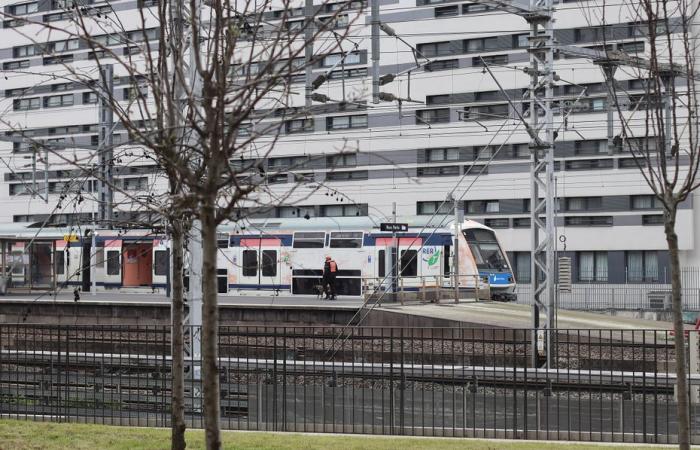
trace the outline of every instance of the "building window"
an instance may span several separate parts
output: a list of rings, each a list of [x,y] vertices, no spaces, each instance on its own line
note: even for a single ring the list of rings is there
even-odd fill
[[[513,36],[513,48],[528,48],[529,46],[529,34],[518,34]]]
[[[330,172],[326,174],[326,181],[343,181],[364,180],[368,180],[368,171],[352,171],[334,172]]]
[[[347,153],[345,154],[341,154],[329,156],[327,159],[327,164],[330,168],[347,167],[356,167],[357,163],[356,153]]]
[[[450,59],[448,60],[444,60],[432,61],[424,66],[424,70],[429,72],[456,69],[460,66],[457,59]]]
[[[513,228],[530,228],[531,220],[529,217],[520,217],[518,218],[514,218],[513,221]]]
[[[487,5],[479,3],[470,3],[466,4],[462,4],[462,14],[468,14],[484,12],[488,11],[490,9]]]
[[[489,227],[492,228],[509,228],[509,220],[506,218],[492,218],[488,219],[485,219],[484,224]]]
[[[589,155],[608,154],[608,140],[589,140],[587,141],[575,141],[575,155]]]
[[[506,53],[501,55],[493,55],[478,57],[472,57],[472,66],[477,67],[482,67],[486,65],[504,65],[508,64],[508,56]]]
[[[34,13],[38,11],[38,2],[33,2],[29,3],[26,3],[9,6],[10,13],[15,16],[25,15]]]
[[[366,128],[368,124],[368,115],[355,115],[353,116],[345,116],[327,117],[326,120],[327,130],[335,130],[355,128]]]
[[[505,104],[484,105],[474,106],[465,106],[462,111],[462,120],[466,121],[471,120],[484,120],[505,119],[510,116],[509,104]]]
[[[276,211],[276,217],[283,218],[298,218],[315,217],[315,212],[313,206],[284,206],[282,207],[278,207]]]
[[[452,6],[439,7],[434,9],[435,17],[440,17],[459,16],[459,5],[450,5]]]
[[[659,209],[663,207],[662,202],[654,195],[636,195],[631,197],[631,209],[637,210],[652,209]]]
[[[6,70],[14,70],[27,68],[30,66],[29,61],[30,60],[19,60],[15,61],[11,61],[3,63],[3,69]]]
[[[417,214],[420,215],[434,215],[432,214],[450,215],[454,213],[453,202],[441,201],[425,201],[421,202],[417,202]]]
[[[598,210],[602,209],[602,197],[570,197],[566,199],[566,211],[585,211]]]
[[[307,118],[305,119],[296,119],[290,120],[285,123],[285,129],[287,134],[299,133],[312,132],[314,131],[314,123],[312,118]]]
[[[578,280],[584,282],[591,282],[595,281],[602,282],[607,282],[608,278],[608,257],[607,252],[591,252],[579,252],[578,257]]]
[[[335,66],[340,63],[342,58],[342,54],[338,53],[325,56],[322,61],[322,67],[331,67]],[[343,62],[344,65],[349,65],[358,64],[362,63],[361,62],[360,52],[349,52],[346,56]]]
[[[71,54],[66,54],[68,55],[53,56],[49,57],[45,57],[43,60],[43,64],[46,65],[64,64],[68,63],[73,62],[73,55]]]
[[[41,106],[41,100],[37,96],[33,98],[27,98],[15,99],[13,102],[13,110],[18,111],[23,111],[39,109]]]
[[[429,162],[460,161],[460,148],[441,148],[439,149],[430,149],[426,150],[427,155],[426,160]]]
[[[565,162],[565,170],[582,170],[605,169],[613,169],[613,159],[595,159],[593,160],[570,160]]]
[[[605,226],[613,226],[613,220],[612,216],[576,216],[572,217],[565,217],[565,225],[574,227]]]
[[[476,200],[472,201],[466,201],[466,211],[471,214],[496,213],[500,212],[500,206],[498,200]]]
[[[320,209],[322,217],[344,217],[365,215],[367,214],[362,212],[367,210],[367,205],[355,205],[351,204],[349,205],[323,205]]]
[[[465,40],[463,43],[465,52],[469,53],[485,51],[493,51],[498,49],[498,38],[494,37],[489,37],[487,38],[482,38]]]
[[[73,94],[65,94],[61,95],[50,96],[44,97],[44,108],[61,107],[72,106],[74,103],[74,98]]]
[[[441,109],[420,110],[416,112],[416,125],[426,124],[441,123],[446,123],[450,122],[450,108],[439,108]]]
[[[627,281],[632,282],[657,282],[659,279],[658,256],[657,251],[629,251],[626,253],[627,269]]]
[[[528,159],[531,157],[531,153],[530,149],[529,144],[517,144],[513,146],[513,154],[514,158],[521,159]]]
[[[437,42],[435,43],[428,43],[418,44],[417,48],[420,53],[427,57],[443,56],[450,55],[454,53],[453,48],[450,42]]]
[[[268,168],[276,170],[296,170],[304,168],[305,165],[309,158],[306,156],[292,156],[290,157],[285,157],[273,158],[268,160]]]
[[[23,45],[25,46],[13,47],[13,57],[18,58],[34,56],[36,53],[36,45]]]
[[[50,53],[57,53],[75,50],[79,49],[79,43],[78,39],[72,39],[68,40],[58,41],[48,43],[46,50]]]
[[[642,224],[645,225],[663,225],[664,223],[664,216],[660,214],[655,214],[657,215],[643,215],[642,218]]]
[[[96,93],[94,92],[86,92],[82,94],[82,103],[85,104],[96,104],[98,101],[98,97]]]
[[[421,167],[417,169],[417,176],[420,177],[451,176],[456,176],[460,174],[460,166],[441,166],[439,167]]]
[[[514,252],[513,262],[515,267],[514,266],[515,277],[517,283],[531,283],[531,269],[530,265],[531,257],[531,252]]]

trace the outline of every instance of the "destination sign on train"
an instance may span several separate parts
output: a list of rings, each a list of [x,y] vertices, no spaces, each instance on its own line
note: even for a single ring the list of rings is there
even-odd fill
[[[383,231],[400,232],[404,232],[408,231],[408,224],[404,223],[381,223],[380,226],[380,230]]]

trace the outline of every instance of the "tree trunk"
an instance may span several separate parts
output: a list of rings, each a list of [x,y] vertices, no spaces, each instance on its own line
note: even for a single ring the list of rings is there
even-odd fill
[[[683,450],[690,448],[689,441],[689,423],[688,394],[686,364],[685,340],[683,326],[683,318],[682,309],[680,265],[678,243],[678,237],[675,231],[675,224],[676,210],[665,215],[665,231],[669,252],[671,271],[672,297],[672,309],[676,365],[676,374],[677,378],[676,387],[677,404],[679,448]]]
[[[171,424],[172,428],[171,445],[172,450],[184,450],[186,446],[185,437],[186,426],[185,421],[184,388],[184,312],[183,259],[184,232],[182,224],[176,220],[172,223],[172,243],[171,248],[173,265],[171,281],[172,285],[171,328],[172,388],[172,403]]]
[[[201,237],[203,249],[202,256],[202,357],[202,377],[204,396],[203,410],[206,439],[206,449],[211,450],[217,450],[221,447],[220,434],[220,410],[218,356],[218,306],[217,302],[216,263],[217,256],[216,235],[215,208],[214,204],[202,204],[200,213],[201,223]]]

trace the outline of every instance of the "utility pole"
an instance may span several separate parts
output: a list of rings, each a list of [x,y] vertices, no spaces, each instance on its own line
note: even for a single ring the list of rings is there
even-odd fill
[[[380,102],[379,95],[379,70],[380,48],[379,36],[380,28],[380,5],[379,0],[370,0],[371,6],[371,36],[372,84],[372,102],[376,104]]]
[[[193,6],[194,10],[190,10],[190,2],[183,0],[177,0],[171,3],[172,31],[172,39],[177,41],[172,43],[170,67],[175,67],[179,64],[183,65],[184,81],[180,76],[175,77],[176,88],[176,94],[181,106],[182,117],[187,117],[187,109],[192,107],[190,100],[196,101],[201,98],[201,80],[197,71],[196,57],[197,53],[195,49],[200,43],[195,41],[193,31],[190,26],[192,14],[201,15],[201,2],[197,0]],[[194,380],[201,380],[202,294],[202,261],[203,253],[201,237],[201,221],[194,219],[189,234],[189,312],[184,321],[186,335],[191,333],[190,348],[186,350],[193,366],[191,374]],[[183,140],[189,141],[187,147],[192,148],[197,147],[196,137],[192,131],[183,126]],[[192,120],[196,120],[196,112],[190,112]],[[201,20],[198,16],[195,22],[201,28]]]
[[[312,98],[311,98],[313,89],[312,84],[312,72],[313,52],[314,48],[313,46],[314,24],[313,20],[314,16],[314,11],[313,0],[305,0],[305,15],[306,25],[304,30],[305,50],[304,48],[305,68],[305,105],[308,110],[312,105]]]
[[[529,98],[531,165],[531,280],[533,291],[533,320],[532,353],[533,365],[537,366],[538,343],[543,342],[548,368],[551,362],[552,353],[551,338],[555,327],[554,314],[555,289],[554,262],[554,182],[553,178],[554,170],[554,137],[553,114],[551,107],[555,77],[553,65],[554,60],[553,13],[553,0],[530,0],[530,15],[524,16],[530,25],[529,46],[528,50],[530,61],[528,70],[530,77],[528,94]],[[545,325],[540,324],[540,310],[545,312],[547,320]],[[540,192],[544,195],[544,199],[540,199]],[[544,114],[540,121],[540,113]]]
[[[461,227],[460,214],[458,206],[459,202],[457,198],[452,197],[454,212],[455,229],[454,250],[453,264],[454,266],[454,287],[455,303],[459,303],[460,295],[459,281],[460,277],[459,262],[459,239],[461,231]],[[478,301],[478,298],[474,299]]]
[[[114,73],[112,64],[105,64],[100,69],[100,77],[102,93],[99,97],[99,133],[98,158],[100,175],[98,181],[98,225],[111,229],[113,225],[113,135],[114,118],[111,104],[114,100]]]

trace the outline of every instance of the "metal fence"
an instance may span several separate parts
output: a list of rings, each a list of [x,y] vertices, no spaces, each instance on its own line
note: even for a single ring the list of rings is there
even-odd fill
[[[399,328],[255,327],[221,327],[219,345],[222,425],[224,429],[498,438],[675,443],[677,422],[673,387],[675,356],[669,332],[654,330],[559,330],[553,339],[555,356],[549,368],[533,365],[532,330],[435,328]],[[70,327],[0,324],[0,411],[3,417],[144,426],[168,426],[170,422],[171,370],[169,327]],[[191,378],[199,361],[187,358],[186,408],[188,424],[193,427],[202,427],[200,382]],[[700,406],[691,405],[693,433],[700,433]],[[691,397],[697,401],[698,375],[692,375]]]
[[[640,282],[635,279],[622,283],[606,283],[600,282],[580,283],[574,283],[570,293],[559,292],[557,300],[559,307],[566,309],[583,310],[633,310],[656,311],[670,311],[671,293],[670,274],[664,271],[646,282]],[[700,311],[700,268],[692,267],[682,268],[681,276],[683,304],[686,311]],[[516,290],[518,303],[532,304],[532,293],[530,284],[518,284]]]

